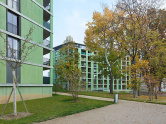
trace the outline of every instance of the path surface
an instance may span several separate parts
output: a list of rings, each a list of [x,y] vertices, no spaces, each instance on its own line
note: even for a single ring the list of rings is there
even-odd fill
[[[43,124],[166,124],[166,105],[162,105],[156,104],[147,103],[131,101],[119,100],[117,104],[110,105],[105,107],[95,109],[83,112],[80,113],[67,116],[58,118],[44,122],[40,123]],[[80,95],[79,97],[94,99],[104,100],[109,101],[113,101],[113,99],[108,98],[104,98],[88,96]],[[59,94],[64,95],[68,95],[70,94],[62,93],[56,93]]]

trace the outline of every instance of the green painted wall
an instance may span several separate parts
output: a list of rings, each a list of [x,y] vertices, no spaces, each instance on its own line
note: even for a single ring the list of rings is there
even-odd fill
[[[33,20],[41,25],[43,25],[43,9],[41,8],[36,4],[30,0],[21,0],[21,13],[26,16]]]
[[[41,5],[43,6],[43,0],[34,0],[37,2]]]
[[[51,7],[50,10],[52,14],[53,12],[53,0],[50,0]]]
[[[23,18],[21,18],[21,36],[24,37],[29,33],[30,27],[35,27],[35,28],[29,38],[34,42],[36,42],[40,44],[43,44],[43,35],[40,34],[43,34],[43,29],[36,25]],[[33,51],[33,53],[28,56],[28,62],[30,62],[38,64],[43,64],[43,48],[37,46],[35,47],[35,51]],[[33,44],[29,44],[27,45],[31,45]],[[22,43],[23,45],[23,42]]]
[[[25,100],[40,98],[46,97],[50,97],[52,94],[52,87],[19,87],[21,92],[24,99]],[[1,98],[0,100],[0,104],[5,103],[6,103],[6,102],[11,91],[12,87],[0,87],[0,98]],[[17,90],[17,101],[21,101],[21,99]],[[13,97],[12,96],[9,102],[12,102],[13,101]]]
[[[6,62],[4,60],[0,60],[0,83],[6,83]]]
[[[23,64],[21,68],[21,83],[24,84],[42,84],[43,82],[43,77],[42,79],[43,75],[43,67],[34,66],[25,64]]]
[[[50,69],[50,84],[53,84],[53,73],[54,69]],[[54,67],[53,66],[53,52],[51,50],[50,55],[50,66]],[[50,34],[51,49],[52,47],[53,49],[53,34]]]
[[[2,13],[4,14],[0,14],[0,28],[4,30],[6,30],[6,8],[0,5],[0,13]]]
[[[54,17],[50,16],[50,29],[53,33],[53,18]]]
[[[0,83],[6,83],[6,62],[4,60],[0,60]],[[4,13],[2,14],[0,14],[0,28],[4,30],[6,30],[6,8],[0,5],[0,13]],[[6,53],[6,43],[5,43],[3,38],[7,39],[6,38],[6,34],[3,34],[2,32],[3,39],[1,36],[0,39],[0,50],[4,51],[4,53]],[[2,2],[6,3],[6,0],[0,0]],[[3,55],[6,56],[5,54]]]
[[[43,29],[42,28],[27,20],[22,17],[21,18],[21,36],[24,37],[29,33],[30,27],[34,27],[34,29],[30,37],[32,40],[33,41],[40,44],[43,44]]]
[[[6,4],[6,0],[0,0],[2,2]]]

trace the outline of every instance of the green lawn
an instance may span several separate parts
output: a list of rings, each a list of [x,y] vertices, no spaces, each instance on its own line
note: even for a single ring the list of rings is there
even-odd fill
[[[96,108],[102,107],[108,105],[113,104],[113,102],[104,101],[94,100],[89,99],[79,98],[80,102],[74,102],[72,101],[72,97],[68,96],[57,95],[53,95],[53,97],[44,98],[40,99],[30,100],[25,101],[27,107],[29,112],[34,114],[28,117],[16,120],[4,121],[6,120],[0,120],[0,124],[2,123],[5,124],[20,124],[28,123],[45,121],[51,119],[64,116],[89,110]],[[22,102],[17,102],[18,113],[19,112],[25,112],[25,110]],[[5,114],[13,113],[13,104],[11,103],[9,103],[6,111]],[[1,114],[4,107],[4,104],[0,104],[0,114]]]
[[[135,101],[144,102],[151,103],[162,104],[166,105],[166,97],[163,97],[159,96],[158,99],[153,99],[153,101],[149,101],[149,97],[145,95],[138,96],[138,98],[133,98],[133,94],[121,92],[118,92],[120,93],[116,93],[118,94],[118,98],[120,99],[127,100]],[[110,98],[114,98],[114,94],[109,94],[109,92],[100,92],[92,91],[94,92],[90,91],[84,91],[79,93],[81,94],[79,95],[83,95],[94,96],[101,97]]]

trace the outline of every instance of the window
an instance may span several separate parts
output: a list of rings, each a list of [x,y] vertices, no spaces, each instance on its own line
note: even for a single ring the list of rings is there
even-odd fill
[[[15,10],[19,11],[19,0],[8,0],[8,6],[9,6]]]
[[[7,16],[7,23],[8,31],[17,35],[18,33],[18,16],[8,11]]]
[[[7,42],[8,40],[7,49],[7,57],[16,59],[20,59],[20,42],[16,39],[9,36],[8,35]]]

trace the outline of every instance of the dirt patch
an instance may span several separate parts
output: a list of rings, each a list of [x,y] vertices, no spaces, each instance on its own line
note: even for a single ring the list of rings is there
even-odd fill
[[[32,115],[32,113],[20,112],[16,113],[19,115],[15,116],[14,116],[13,112],[12,114],[9,114],[5,115],[1,118],[0,119],[7,120],[12,120],[17,119],[24,118],[28,116]]]

